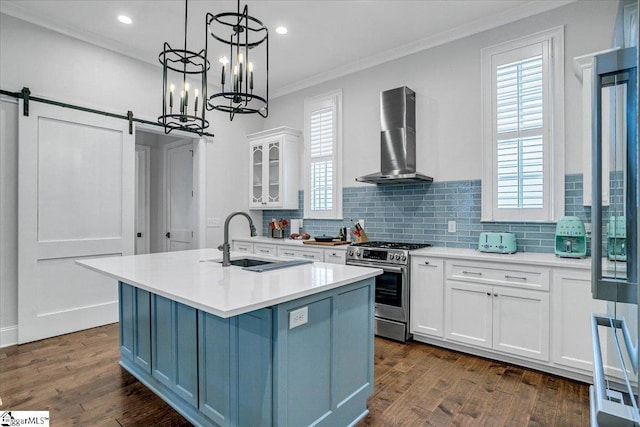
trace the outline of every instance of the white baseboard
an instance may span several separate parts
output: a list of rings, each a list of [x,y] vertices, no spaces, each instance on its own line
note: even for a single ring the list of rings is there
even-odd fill
[[[0,328],[0,348],[7,347],[7,346],[16,345],[18,342],[18,325]]]

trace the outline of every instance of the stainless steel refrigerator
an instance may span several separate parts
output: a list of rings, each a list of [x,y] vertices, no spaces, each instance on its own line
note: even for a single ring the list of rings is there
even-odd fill
[[[607,301],[607,312],[592,314],[592,328],[594,359],[594,384],[590,388],[591,426],[640,426],[638,375],[638,335],[640,318],[638,314],[639,288],[638,283],[640,218],[638,214],[639,196],[638,99],[638,54],[637,47],[616,50],[595,56],[593,63],[593,109],[592,186],[593,190],[592,209],[592,242],[591,246],[593,298]],[[603,204],[603,189],[609,195],[607,203]]]

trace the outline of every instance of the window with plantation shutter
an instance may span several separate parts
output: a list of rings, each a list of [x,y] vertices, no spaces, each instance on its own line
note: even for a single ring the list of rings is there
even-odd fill
[[[305,206],[305,218],[317,218],[340,219],[342,215],[342,190],[340,169],[341,137],[341,128],[340,124],[341,112],[341,92],[337,91],[326,95],[305,100],[305,192],[304,196]]]
[[[496,72],[496,93],[497,97],[496,108],[497,144],[496,148],[498,208],[543,208],[544,160],[544,138],[542,54],[498,66]]]
[[[334,134],[334,112],[332,108],[327,108],[316,110],[311,112],[310,154],[311,160],[310,210],[314,211],[329,211],[333,209],[333,147],[335,139]]]
[[[563,78],[563,32],[562,27],[528,37],[482,50],[483,96],[484,115],[483,128],[483,151],[482,219],[490,221],[553,221],[564,214],[564,134],[563,119],[564,101]]]

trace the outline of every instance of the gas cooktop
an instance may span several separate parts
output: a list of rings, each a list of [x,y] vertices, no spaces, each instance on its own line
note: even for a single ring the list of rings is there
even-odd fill
[[[407,243],[396,242],[374,241],[370,241],[363,243],[354,243],[350,246],[373,248],[389,249],[406,250],[415,250],[423,248],[432,246],[431,244],[425,243],[421,244]]]

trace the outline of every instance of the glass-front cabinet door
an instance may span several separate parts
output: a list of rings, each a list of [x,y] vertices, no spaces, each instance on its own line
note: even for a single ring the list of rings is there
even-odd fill
[[[301,132],[287,127],[282,127],[249,135],[250,163],[249,172],[250,176],[249,203],[250,209],[299,209],[298,201],[300,158],[300,142]]]
[[[280,194],[281,180],[280,174],[281,152],[281,139],[272,139],[264,142],[257,142],[251,145],[251,181],[252,185],[251,190],[250,207],[259,209],[280,207]]]
[[[251,157],[252,161],[251,166],[251,205],[262,205],[263,199],[263,148],[262,144],[251,145]]]
[[[280,189],[281,183],[280,166],[281,148],[280,141],[268,142],[268,183],[268,204],[279,204],[280,200]]]

